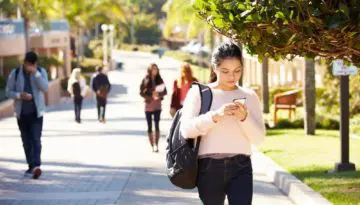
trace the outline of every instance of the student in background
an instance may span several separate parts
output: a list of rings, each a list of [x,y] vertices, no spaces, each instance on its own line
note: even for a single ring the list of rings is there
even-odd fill
[[[72,72],[68,82],[68,91],[71,95],[73,97],[74,103],[75,120],[77,123],[81,123],[81,112],[83,99],[86,94],[87,89],[86,84],[86,80],[81,75],[81,69],[79,68],[75,68]]]
[[[145,104],[145,112],[148,129],[147,130],[149,141],[152,148],[153,152],[158,152],[158,144],[160,136],[160,127],[159,125],[160,121],[160,117],[162,109],[162,103],[163,98],[167,93],[167,91],[163,80],[161,77],[158,66],[154,63],[149,66],[147,70],[147,74],[142,81],[140,87],[140,95],[144,98]],[[152,118],[154,118],[155,130],[155,135],[152,128]]]
[[[192,70],[189,64],[187,63],[183,63],[180,68],[180,74],[179,78],[174,81],[173,85],[173,89],[171,101],[171,106],[170,113],[173,118],[177,110],[181,109],[186,96],[193,82],[197,81],[197,80],[193,75]]]
[[[103,67],[99,66],[101,67],[97,67],[97,74],[93,79],[92,84],[92,88],[93,90],[96,94],[98,117],[99,122],[104,123],[105,123],[105,115],[107,100],[108,93],[110,92],[111,86],[108,77],[104,72],[103,74]]]

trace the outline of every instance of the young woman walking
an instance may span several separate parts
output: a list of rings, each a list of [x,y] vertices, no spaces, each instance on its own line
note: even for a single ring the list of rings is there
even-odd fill
[[[72,72],[70,77],[68,81],[68,87],[67,89],[73,98],[74,102],[75,121],[78,123],[81,123],[81,111],[83,98],[86,94],[86,80],[81,75],[81,69],[79,68],[74,68]]]
[[[170,113],[173,118],[177,110],[181,109],[183,107],[183,103],[188,92],[193,82],[197,81],[197,80],[193,75],[190,65],[187,63],[185,63],[181,65],[180,70],[180,74],[179,78],[174,81],[173,86],[173,91],[171,101],[171,106]]]
[[[153,63],[148,67],[147,74],[142,81],[140,88],[140,95],[144,98],[145,102],[145,112],[148,129],[147,129],[149,141],[152,148],[153,152],[158,152],[158,144],[160,136],[160,127],[159,127],[161,111],[162,111],[162,106],[161,102],[163,98],[167,93],[167,91],[163,80],[161,77],[158,66]],[[152,118],[154,118],[155,130],[155,135],[152,128]]]
[[[257,95],[251,90],[237,85],[239,80],[243,73],[242,56],[241,52],[238,46],[232,43],[228,42],[220,45],[214,52],[212,56],[212,65],[218,79],[209,85],[213,93],[213,101],[210,111],[205,114],[199,116],[200,104],[201,101],[198,88],[195,86],[190,89],[184,103],[182,114],[180,130],[185,138],[196,138],[201,135],[201,140],[199,152],[199,169],[197,185],[200,198],[205,205],[223,205],[226,195],[230,205],[251,205],[253,193],[253,177],[251,159],[251,144],[259,144],[264,140],[265,128],[260,105]]]

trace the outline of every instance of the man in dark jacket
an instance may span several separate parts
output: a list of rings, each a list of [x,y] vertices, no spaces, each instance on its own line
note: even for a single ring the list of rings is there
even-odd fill
[[[105,112],[107,100],[107,96],[110,91],[111,85],[108,78],[106,74],[103,73],[103,67],[98,67],[97,69],[97,73],[92,82],[92,88],[93,90],[96,94],[97,103],[98,117],[99,122],[105,123]]]

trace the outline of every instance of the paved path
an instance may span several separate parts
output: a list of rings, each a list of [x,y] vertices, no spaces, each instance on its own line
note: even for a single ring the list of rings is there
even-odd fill
[[[9,118],[0,120],[0,205],[7,205],[105,205],[121,204],[144,205],[162,204],[191,205],[201,204],[195,190],[190,191],[178,189],[171,185],[164,173],[165,167],[165,147],[164,136],[171,122],[168,112],[169,108],[169,95],[165,99],[161,125],[163,136],[160,142],[160,154],[151,153],[146,134],[146,124],[144,117],[142,100],[138,94],[139,85],[147,67],[150,62],[157,62],[170,92],[173,79],[177,76],[178,62],[167,58],[159,59],[155,56],[148,54],[119,53],[117,57],[123,62],[125,69],[121,71],[114,71],[110,73],[110,81],[114,84],[107,110],[107,124],[97,123],[95,105],[91,99],[85,102],[82,114],[82,124],[75,124],[71,103],[50,108],[44,119],[42,166],[44,173],[40,180],[33,180],[22,177],[26,167],[20,138],[15,119]],[[267,178],[262,171],[261,163],[254,154],[253,159],[255,175],[254,194],[254,204],[263,205],[267,204],[282,205],[292,204]]]

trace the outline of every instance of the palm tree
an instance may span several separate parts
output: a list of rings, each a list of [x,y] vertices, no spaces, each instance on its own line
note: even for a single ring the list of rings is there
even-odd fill
[[[122,7],[124,7],[118,1],[114,0],[105,0],[101,1],[93,0],[79,0],[75,1],[69,0],[59,0],[53,2],[51,9],[54,16],[64,18],[69,22],[73,32],[77,34],[78,44],[78,56],[77,63],[80,64],[80,56],[83,56],[84,46],[84,34],[90,29],[94,27],[100,23],[112,23],[124,18],[125,14]],[[60,14],[58,11],[60,7],[62,11]]]
[[[24,21],[24,26],[25,44],[26,51],[28,51],[31,49],[30,42],[29,34],[30,22],[32,21],[43,22],[47,19],[48,13],[48,7],[51,3],[51,1],[49,0],[43,0],[39,1],[35,0],[26,0],[28,1],[20,0],[11,0],[10,3],[14,4],[12,5],[17,5],[20,10],[21,15]]]
[[[212,29],[208,26],[206,22],[196,16],[196,12],[192,6],[191,0],[170,0],[165,3],[163,7],[163,11],[167,13],[167,17],[163,33],[164,37],[166,38],[170,37],[173,31],[177,27],[186,27],[186,33],[185,38],[193,38],[198,36],[205,31],[206,32],[211,32],[210,38],[210,39],[214,39],[211,36],[213,33]],[[214,47],[212,43],[210,41],[211,47]]]

